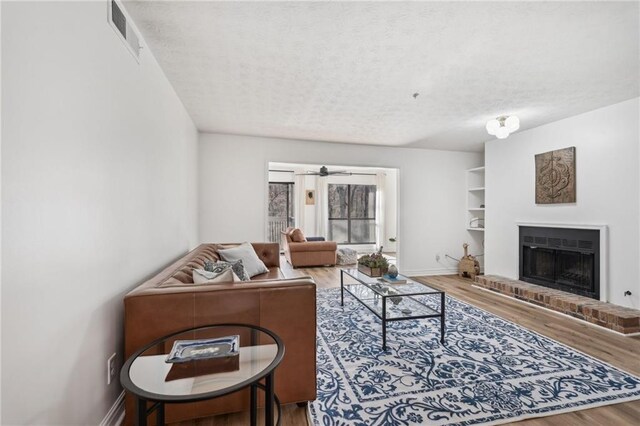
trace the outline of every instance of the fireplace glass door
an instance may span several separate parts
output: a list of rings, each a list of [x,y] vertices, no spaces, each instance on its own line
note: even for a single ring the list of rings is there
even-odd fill
[[[527,246],[523,247],[524,275],[532,278],[553,283],[555,280],[555,269],[554,250],[539,248],[533,248]]]
[[[580,294],[594,293],[594,254],[544,248],[523,246],[523,277],[532,279],[541,284],[546,282],[548,286]]]
[[[580,289],[588,291],[592,291],[593,283],[594,266],[593,261],[593,254],[588,254],[562,250],[557,252],[557,259],[556,263],[557,273],[557,283],[563,285],[571,287],[575,289]]]

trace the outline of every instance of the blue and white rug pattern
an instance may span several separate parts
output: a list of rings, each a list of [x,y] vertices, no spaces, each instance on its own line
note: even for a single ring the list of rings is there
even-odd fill
[[[381,322],[369,311],[345,291],[345,307],[340,306],[340,289],[318,289],[318,326],[317,351],[318,377],[318,398],[310,406],[312,424],[324,426],[379,426],[496,424],[640,399],[640,379],[557,342],[463,302],[447,297],[446,312],[446,342],[444,346],[439,343],[439,319],[408,320],[389,323],[387,331],[387,352],[381,350]]]

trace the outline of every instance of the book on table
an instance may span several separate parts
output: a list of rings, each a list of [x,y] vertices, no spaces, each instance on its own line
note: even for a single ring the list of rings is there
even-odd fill
[[[387,274],[386,274],[381,277],[381,280],[387,283],[394,284],[400,284],[407,283],[407,278],[401,275],[397,275],[396,277],[391,277]]]

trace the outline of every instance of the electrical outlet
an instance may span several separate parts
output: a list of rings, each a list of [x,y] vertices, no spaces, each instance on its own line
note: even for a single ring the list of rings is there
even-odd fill
[[[435,257],[436,261],[438,261],[439,263],[440,259],[440,255],[438,254],[437,253]]]
[[[113,353],[109,358],[107,361],[107,385],[109,385],[116,374],[116,353]]]

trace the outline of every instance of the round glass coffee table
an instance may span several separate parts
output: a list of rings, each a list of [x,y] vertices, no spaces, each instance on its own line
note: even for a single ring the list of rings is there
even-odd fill
[[[274,406],[278,412],[276,424],[280,424],[280,403],[274,390],[274,378],[275,370],[282,360],[285,352],[284,342],[274,333],[262,327],[239,324],[220,324],[187,329],[161,338],[147,345],[132,355],[125,363],[121,371],[120,378],[122,386],[136,397],[135,424],[146,425],[148,415],[155,411],[157,425],[165,423],[164,403],[185,403],[207,400],[230,394],[250,387],[250,422],[252,426],[257,424],[257,390],[262,389],[265,393],[265,425],[274,426]],[[237,355],[172,363],[167,362],[168,354],[175,354],[172,350],[176,341],[199,341],[195,343],[182,343],[183,347],[195,344],[184,352],[196,357],[207,351],[214,352],[220,349],[219,345],[206,343],[212,339],[225,339],[236,342]]]

